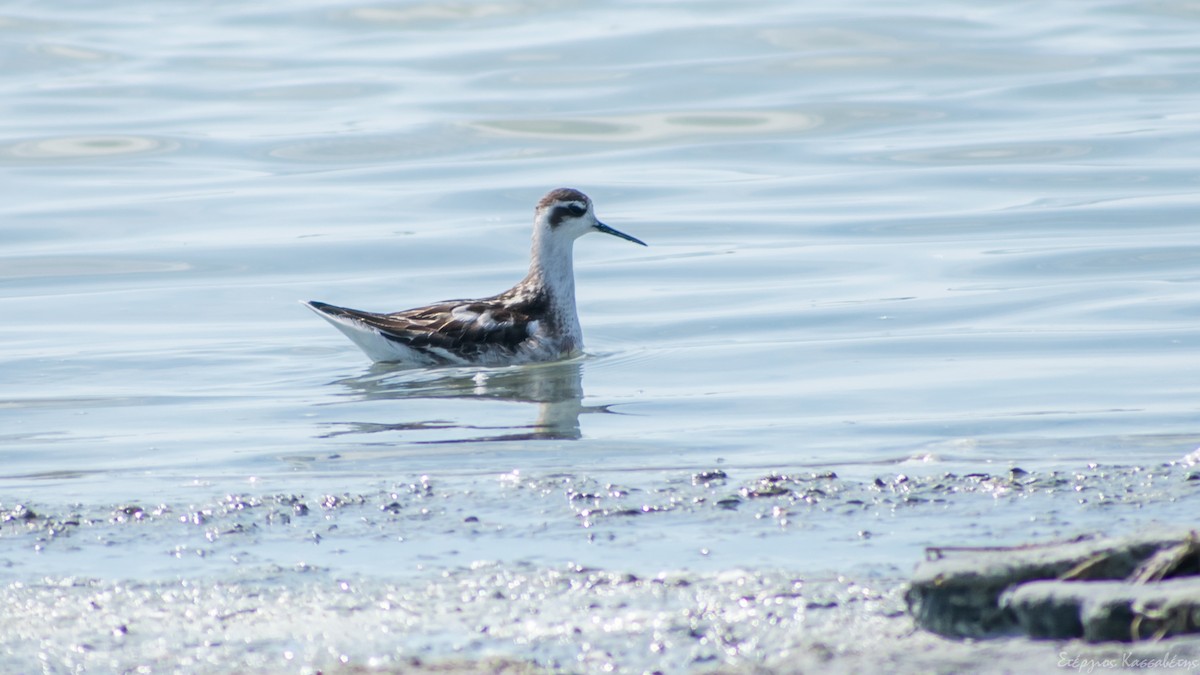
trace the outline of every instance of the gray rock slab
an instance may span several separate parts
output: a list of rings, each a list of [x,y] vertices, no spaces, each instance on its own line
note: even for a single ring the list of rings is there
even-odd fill
[[[1183,634],[1200,632],[1200,578],[1191,577],[1144,584],[1135,584],[1118,581],[1085,582],[1063,581],[1042,581],[1025,583],[1001,595],[1000,606],[1012,615],[1023,632],[1034,638],[1082,638],[1090,642],[1160,639]]]
[[[1068,578],[1082,587],[1092,587],[1084,580],[1123,580],[1138,571],[1145,562],[1161,551],[1177,546],[1191,535],[1190,530],[1164,530],[1108,539],[1087,539],[1017,547],[977,548],[930,548],[930,559],[918,566],[906,594],[910,612],[921,627],[946,636],[980,638],[1023,634],[1031,627],[1044,637],[1071,637],[1085,633],[1076,612],[1056,597],[1042,597],[1039,616],[1029,616],[1023,626],[1011,606],[999,601],[1006,591],[1030,582]]]

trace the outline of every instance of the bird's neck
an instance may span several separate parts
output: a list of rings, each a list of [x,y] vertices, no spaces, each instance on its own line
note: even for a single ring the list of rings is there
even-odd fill
[[[549,242],[534,240],[529,274],[529,278],[549,293],[555,302],[567,302],[574,308],[574,293],[573,252],[572,242]]]
[[[573,269],[573,241],[552,237],[535,237],[533,242],[530,268],[527,281],[544,293],[551,304],[553,313],[566,323],[561,327],[571,333],[578,332],[575,296],[575,283]]]

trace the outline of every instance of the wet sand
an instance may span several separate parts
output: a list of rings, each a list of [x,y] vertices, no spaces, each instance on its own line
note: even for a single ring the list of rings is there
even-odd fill
[[[357,493],[310,494],[276,491],[225,495],[197,504],[44,505],[4,503],[0,542],[0,654],[16,672],[110,672],[148,668],[154,672],[356,672],[362,670],[452,672],[794,672],[810,670],[920,672],[1020,672],[1155,663],[1167,672],[1200,657],[1200,639],[1136,645],[1005,639],[978,641],[950,640],[916,628],[903,603],[906,585],[926,546],[1007,544],[1087,533],[1119,534],[1157,525],[1186,525],[1192,520],[1200,470],[1178,464],[959,474],[919,463],[900,472],[865,466],[848,476],[812,469],[642,472],[416,476]]]

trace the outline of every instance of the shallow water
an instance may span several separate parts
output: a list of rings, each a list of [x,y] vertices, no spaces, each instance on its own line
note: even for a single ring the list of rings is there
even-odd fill
[[[888,471],[1032,470],[1175,461],[1199,446],[1200,249],[1196,155],[1200,133],[1200,7],[1186,2],[995,6],[964,2],[856,3],[825,9],[771,1],[749,7],[701,2],[583,5],[532,2],[363,4],[325,0],[261,4],[126,3],[119,14],[87,3],[12,6],[0,13],[0,87],[7,109],[0,121],[0,312],[0,503],[48,509],[203,503],[232,494],[373,492],[426,475],[462,489],[515,472],[536,477],[614,472],[678,476],[720,467],[747,476],[796,468],[865,477]],[[649,249],[591,236],[576,244],[578,295],[588,354],[575,362],[526,368],[399,371],[369,364],[351,343],[296,302],[311,299],[381,311],[498,292],[524,276],[532,205],[546,190],[563,184],[589,192],[606,222],[651,244]],[[37,566],[10,550],[11,578]],[[929,532],[955,531],[958,516],[948,512]],[[752,548],[725,563],[754,564]],[[138,574],[136,561],[104,573]],[[169,555],[170,535],[149,542]]]

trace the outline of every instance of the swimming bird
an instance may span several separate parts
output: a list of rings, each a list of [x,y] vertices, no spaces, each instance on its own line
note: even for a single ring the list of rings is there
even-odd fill
[[[528,275],[508,291],[487,298],[452,300],[388,314],[373,313],[310,300],[306,305],[352,340],[372,361],[400,363],[415,366],[458,365],[498,366],[558,360],[578,355],[583,347],[582,332],[576,308],[573,266],[573,244],[576,239],[593,231],[608,234],[645,246],[641,240],[616,230],[597,220],[591,199],[576,189],[560,188],[548,192],[536,205],[533,227],[531,258]]]

